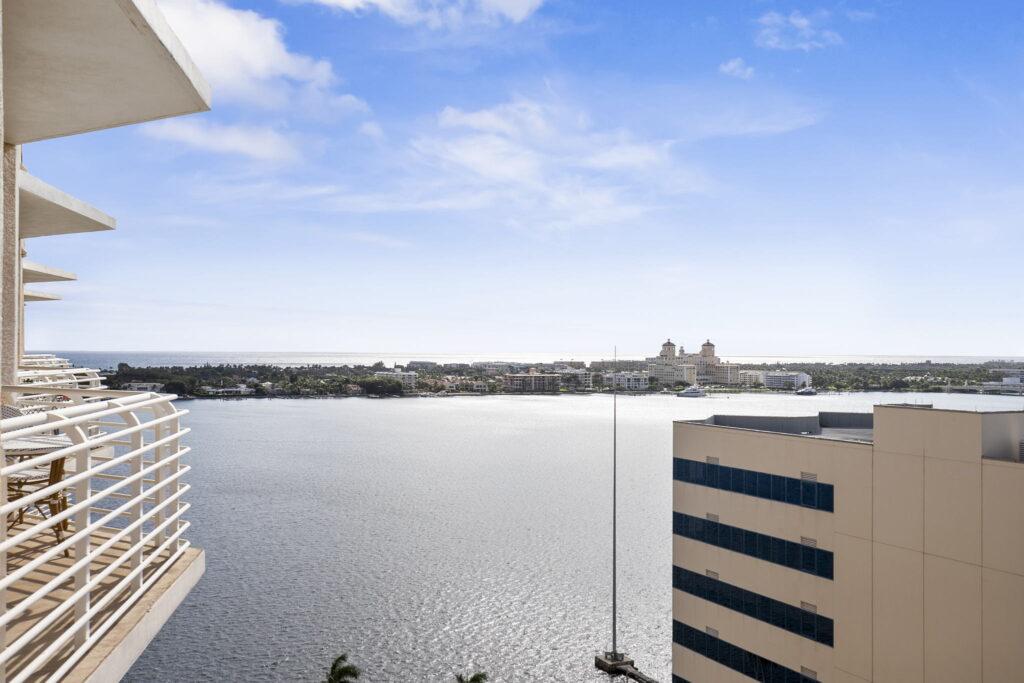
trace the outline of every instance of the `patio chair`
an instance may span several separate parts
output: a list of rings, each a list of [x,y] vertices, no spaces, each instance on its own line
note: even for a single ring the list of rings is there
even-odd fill
[[[44,488],[52,486],[63,480],[65,475],[66,458],[59,458],[50,462],[48,468],[44,466],[31,468],[7,475],[7,493],[9,502],[14,502]],[[23,437],[3,443],[6,464],[11,464],[71,445],[71,440],[62,434]],[[34,507],[42,517],[53,516],[67,509],[69,504],[65,490],[61,489],[43,498],[28,504],[18,509],[15,521],[8,523],[8,530],[24,521],[25,510]],[[24,412],[15,406],[3,405],[0,410],[3,419],[22,416]],[[63,534],[69,527],[68,521],[64,520],[52,528],[58,544],[63,541]],[[68,557],[68,549],[63,552]]]
[[[8,475],[7,492],[10,503],[16,501],[40,490],[57,484],[64,479],[65,458],[58,458],[50,463],[48,471],[37,468],[25,470]],[[8,530],[24,522],[25,510],[34,507],[44,519],[59,514],[69,507],[68,499],[65,489],[59,489],[45,497],[18,508],[16,521],[8,522]],[[58,544],[64,540],[64,533],[69,527],[68,519],[51,526]],[[64,557],[69,557],[68,549],[64,549]]]

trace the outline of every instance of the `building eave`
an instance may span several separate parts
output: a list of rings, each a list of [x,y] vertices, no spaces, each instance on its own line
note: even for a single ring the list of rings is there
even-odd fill
[[[19,144],[209,110],[211,93],[208,85],[153,0],[5,0],[3,15],[3,60],[4,142]]]
[[[18,175],[19,199],[19,226],[21,239],[28,238],[115,229],[117,220],[84,202],[52,186],[23,170]]]
[[[61,300],[62,296],[52,293],[25,289],[23,296],[25,302],[36,302]]]
[[[56,282],[72,281],[78,279],[73,273],[34,262],[22,259],[22,280],[26,283]]]

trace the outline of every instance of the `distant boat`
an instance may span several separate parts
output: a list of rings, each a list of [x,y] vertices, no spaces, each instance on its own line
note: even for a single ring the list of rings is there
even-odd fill
[[[676,397],[703,397],[707,395],[704,389],[696,385],[692,385],[677,393]]]
[[[817,395],[816,390],[811,387],[807,386],[800,389],[795,392],[796,395],[805,396],[812,396]]]

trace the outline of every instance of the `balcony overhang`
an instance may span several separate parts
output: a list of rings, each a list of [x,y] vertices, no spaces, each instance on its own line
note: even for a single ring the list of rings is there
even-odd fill
[[[115,219],[90,205],[46,183],[25,171],[20,171],[18,176],[19,196],[19,215],[20,237],[24,239],[35,237],[97,231],[114,229],[117,225]]]
[[[26,283],[57,282],[72,281],[78,278],[72,273],[23,259],[22,264],[22,280]]]
[[[208,110],[210,102],[210,88],[157,7],[155,0],[5,0],[3,4],[3,62],[4,142],[18,144]]]
[[[31,290],[25,289],[23,297],[25,302],[36,302],[61,300],[61,296],[47,292],[43,292],[36,290]]]

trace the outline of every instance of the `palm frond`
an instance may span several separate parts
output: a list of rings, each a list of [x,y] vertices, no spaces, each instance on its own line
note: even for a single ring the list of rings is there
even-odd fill
[[[348,663],[347,654],[341,654],[336,658],[332,664],[326,683],[351,683],[360,677],[360,668]]]

